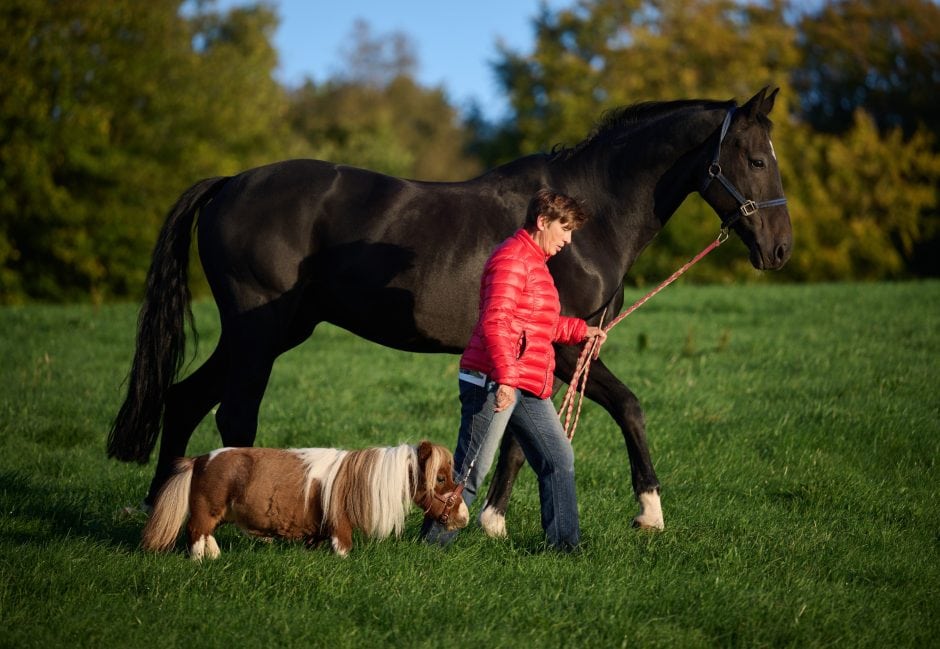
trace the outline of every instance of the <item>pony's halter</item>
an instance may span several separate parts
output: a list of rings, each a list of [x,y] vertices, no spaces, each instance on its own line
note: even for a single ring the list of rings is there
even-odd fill
[[[733,116],[738,108],[731,108],[727,112],[723,122],[718,143],[711,163],[708,168],[708,177],[699,193],[704,193],[713,180],[717,179],[722,185],[737,202],[739,207],[737,211],[733,212],[722,219],[722,229],[727,230],[739,219],[743,216],[749,216],[756,213],[759,209],[785,205],[788,200],[784,197],[758,202],[746,198],[723,173],[719,161],[722,143],[727,133]]]
[[[419,505],[424,511],[426,517],[433,519],[442,525],[446,525],[449,519],[451,510],[457,500],[461,498],[465,483],[461,482],[455,489],[444,494],[438,494],[432,490],[426,493]]]
[[[472,471],[479,452],[478,450],[461,481],[457,485],[455,489],[444,494],[440,495],[433,491],[427,492],[419,504],[424,510],[425,516],[433,519],[442,525],[446,525],[449,519],[450,512],[457,499],[461,498],[466,484]]]

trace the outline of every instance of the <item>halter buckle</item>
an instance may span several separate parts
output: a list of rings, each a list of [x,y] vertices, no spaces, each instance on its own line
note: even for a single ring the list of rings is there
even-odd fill
[[[743,216],[750,216],[757,212],[759,208],[758,204],[752,200],[746,200],[740,207],[740,211]]]

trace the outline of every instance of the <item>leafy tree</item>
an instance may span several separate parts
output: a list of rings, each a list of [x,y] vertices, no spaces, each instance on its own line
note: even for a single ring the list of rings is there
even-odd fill
[[[797,279],[812,280],[897,278],[907,274],[918,243],[936,236],[935,225],[922,217],[924,213],[938,204],[937,188],[940,183],[940,157],[932,151],[930,139],[923,130],[906,140],[899,127],[884,135],[879,134],[873,118],[859,108],[854,114],[852,128],[843,135],[821,134],[802,129],[794,133],[796,139],[789,148],[801,172],[790,175],[791,214],[795,211],[805,216],[799,222],[790,273]]]
[[[899,126],[907,137],[912,136],[919,125],[925,125],[934,135],[936,145],[940,145],[940,113],[935,106],[940,93],[940,5],[931,0],[834,0],[803,16],[799,26],[802,60],[794,75],[794,85],[800,93],[800,111],[815,128],[826,132],[843,133],[854,126],[853,114],[860,107],[869,113],[883,133]]]
[[[179,0],[48,2],[44,0],[6,0],[0,7],[0,78],[4,79],[0,111],[0,301],[11,302],[29,297],[47,299],[103,298],[137,293],[142,287],[151,245],[164,213],[182,189],[199,177],[235,171],[242,166],[269,159],[287,135],[281,124],[286,105],[283,93],[271,76],[277,60],[269,39],[276,20],[267,8],[247,7],[222,15],[210,12],[184,17]]]

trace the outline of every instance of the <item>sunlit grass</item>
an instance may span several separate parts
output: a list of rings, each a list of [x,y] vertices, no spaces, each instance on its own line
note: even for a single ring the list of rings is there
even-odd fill
[[[137,306],[36,306],[0,309],[0,377],[0,646],[428,646],[884,646],[931,646],[940,635],[940,510],[937,459],[940,455],[940,282],[899,284],[671,288],[614,329],[601,357],[642,398],[652,453],[661,480],[667,529],[658,535],[629,528],[636,511],[621,433],[601,409],[586,403],[574,442],[584,548],[577,557],[541,553],[537,489],[531,471],[523,470],[509,511],[509,539],[490,540],[474,525],[447,552],[415,543],[421,514],[414,510],[403,538],[377,542],[358,537],[348,560],[290,543],[261,544],[228,527],[220,530],[221,559],[196,566],[181,552],[148,556],[137,549],[141,519],[121,517],[120,507],[140,501],[153,468],[107,461],[103,446],[129,364]],[[430,439],[453,446],[458,420],[455,357],[402,354],[366,343],[325,325],[304,345],[279,359],[262,411],[258,443],[273,446],[361,446]],[[218,329],[211,303],[197,306],[201,359],[211,351]],[[210,416],[199,426],[189,450],[199,454],[220,445]]]

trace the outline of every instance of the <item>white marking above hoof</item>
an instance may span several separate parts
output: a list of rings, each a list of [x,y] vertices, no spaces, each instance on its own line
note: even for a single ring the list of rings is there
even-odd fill
[[[507,532],[505,518],[504,514],[502,514],[493,506],[485,505],[479,516],[479,521],[486,535],[492,538],[503,538],[507,537]]]
[[[336,555],[344,558],[348,556],[349,549],[342,546],[339,541],[337,537],[331,537],[331,545]]]
[[[210,559],[218,559],[220,555],[220,550],[214,536],[210,535],[206,539],[206,557]]]
[[[190,555],[193,560],[198,562],[203,560],[205,553],[205,549],[206,541],[205,536],[200,536],[190,547]]]
[[[641,493],[638,498],[641,508],[640,514],[635,517],[633,521],[633,526],[641,529],[664,530],[664,521],[659,494],[655,491]]]

